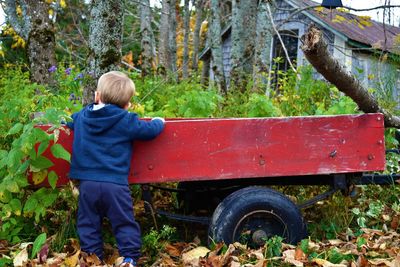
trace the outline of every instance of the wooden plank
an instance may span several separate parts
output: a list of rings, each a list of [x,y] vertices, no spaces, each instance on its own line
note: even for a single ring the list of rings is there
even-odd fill
[[[322,116],[277,118],[229,119],[167,120],[164,132],[154,140],[145,142],[135,142],[134,147],[134,154],[129,179],[129,183],[151,183],[183,181],[226,179],[307,175],[320,174],[347,173],[384,170],[385,166],[385,154],[383,116],[379,114],[364,114],[360,115]],[[55,163],[54,169],[61,178],[59,184],[67,182],[68,163],[58,159],[52,159]],[[60,142],[70,151],[72,146],[72,136],[61,133]]]

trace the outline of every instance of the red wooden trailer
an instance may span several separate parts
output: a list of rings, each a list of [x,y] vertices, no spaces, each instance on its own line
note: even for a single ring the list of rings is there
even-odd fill
[[[285,237],[287,242],[295,243],[306,235],[306,227],[299,209],[309,206],[339,190],[346,191],[351,183],[367,183],[389,178],[365,173],[380,171],[385,169],[385,147],[383,117],[381,114],[363,114],[359,115],[322,116],[279,118],[191,119],[167,120],[165,129],[161,135],[152,141],[135,142],[129,182],[141,184],[146,202],[151,203],[149,186],[178,192],[178,196],[186,205],[187,210],[192,211],[198,208],[215,209],[211,218],[205,217],[186,216],[157,211],[157,213],[185,220],[208,223],[210,238],[217,241],[221,240],[230,243],[243,237],[246,232],[250,243],[261,244],[268,236],[279,235]],[[328,191],[304,203],[297,205],[284,195],[263,186],[272,184],[323,184],[332,186]],[[61,159],[55,159],[48,150],[43,154],[55,162],[52,168],[59,176],[58,185],[65,184],[68,180],[69,163]],[[61,131],[59,142],[71,152],[73,133]],[[159,185],[168,182],[179,182],[178,188],[166,188]]]

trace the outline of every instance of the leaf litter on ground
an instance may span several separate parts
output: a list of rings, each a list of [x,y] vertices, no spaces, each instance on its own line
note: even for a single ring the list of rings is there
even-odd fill
[[[182,267],[238,267],[293,266],[350,267],[384,266],[393,267],[400,267],[400,234],[393,230],[386,231],[363,228],[363,234],[356,238],[346,239],[348,238],[335,239],[316,242],[309,239],[302,242],[296,246],[282,243],[280,255],[268,257],[267,245],[256,249],[249,248],[245,245],[238,243],[227,245],[218,243],[211,249],[194,242],[190,243],[181,242],[167,243],[162,251],[158,255],[156,260],[152,262],[144,255],[139,261],[139,266]],[[10,246],[4,241],[0,242],[1,257],[12,259],[12,264],[17,267],[46,266],[44,267],[63,266],[71,267],[80,266],[115,266],[121,259],[116,248],[106,243],[105,250],[105,261],[101,262],[95,255],[89,255],[81,251],[78,240],[70,238],[61,253],[52,253],[49,248],[51,236],[40,249],[33,259],[29,259],[29,253],[32,249],[33,243],[23,243],[17,246]],[[365,242],[357,242],[362,238]]]

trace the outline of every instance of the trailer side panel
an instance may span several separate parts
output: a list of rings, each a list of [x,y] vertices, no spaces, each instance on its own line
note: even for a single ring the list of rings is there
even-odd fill
[[[361,114],[359,115],[322,116],[278,118],[167,120],[164,132],[154,140],[145,142],[135,142],[134,147],[134,153],[129,179],[129,183],[152,183],[180,181],[208,180],[265,177],[292,176],[373,171],[384,170],[385,164],[384,129],[382,114]],[[52,159],[56,165],[52,168],[60,175],[59,185],[67,181],[68,163],[59,159]],[[59,140],[69,151],[72,146],[72,135],[62,133]]]

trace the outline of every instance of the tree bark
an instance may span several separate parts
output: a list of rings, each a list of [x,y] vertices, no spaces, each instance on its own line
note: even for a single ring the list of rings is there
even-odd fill
[[[169,42],[169,22],[170,4],[170,0],[163,0],[162,3],[160,23],[159,32],[159,40],[158,55],[159,63],[158,72],[163,75],[166,75],[167,71],[169,70],[170,62],[168,50],[169,50],[168,46]]]
[[[12,0],[7,0],[5,3],[5,10],[8,20],[15,31],[26,41],[27,49],[26,49],[28,58],[31,77],[30,76],[31,81],[39,84],[52,86],[55,85],[55,81],[49,70],[52,67],[57,65],[55,54],[55,30],[53,21],[49,18],[49,6],[45,0],[23,0],[19,1],[22,11],[22,15],[20,18],[17,13],[17,2]]]
[[[142,64],[141,68],[142,72],[141,73],[143,77],[149,74],[154,74],[155,68],[156,68],[155,61],[156,56],[155,47],[155,43],[154,34],[151,25],[152,18],[150,6],[150,0],[142,0],[139,7],[140,14],[141,28],[141,50]]]
[[[176,15],[176,0],[170,0],[170,4],[169,23],[169,36],[168,41],[169,39],[168,45],[169,49],[168,51],[170,58],[170,65],[169,70],[173,80],[178,80],[177,69],[177,54],[176,33],[177,26]]]
[[[231,38],[232,42],[231,55],[231,65],[232,67],[230,76],[231,78],[231,84],[235,84],[243,91],[245,86],[246,75],[252,73],[252,68],[254,52],[254,45],[256,22],[256,15],[255,17],[257,6],[257,0],[249,0],[245,1],[239,0],[232,0],[232,27]]]
[[[190,17],[189,0],[185,0],[184,3],[184,39],[183,43],[184,47],[183,56],[182,73],[183,79],[187,79],[189,76],[189,44],[190,24]]]
[[[86,105],[93,102],[94,98],[94,93],[96,89],[96,82],[101,75],[109,71],[114,70],[119,68],[119,64],[121,60],[122,35],[123,17],[123,13],[124,9],[123,5],[123,1],[117,0],[92,0],[91,5],[89,35],[89,56],[87,69],[88,69],[94,79],[93,79],[85,86],[83,94],[83,104]]]
[[[201,25],[203,20],[203,16],[204,0],[195,0],[196,19],[194,32],[193,35],[193,44],[192,65],[192,71],[197,72],[198,70],[198,55],[200,43],[200,33]]]
[[[358,106],[360,110],[366,113],[382,113],[384,116],[385,127],[391,127],[400,128],[400,117],[391,114],[379,106],[379,104],[375,98],[364,88],[356,78],[344,69],[337,60],[332,57],[327,49],[327,45],[323,38],[322,32],[318,28],[313,25],[311,25],[306,33],[302,37],[303,44],[301,48],[308,60],[315,69],[325,77],[325,79],[337,87],[341,91],[353,99]]]
[[[269,82],[267,80],[270,67],[270,53],[272,44],[271,21],[268,16],[268,10],[269,0],[261,0],[258,5],[257,15],[256,32],[255,44],[254,61],[253,73],[254,87],[255,90],[262,88],[265,88],[265,94],[269,96],[269,90],[268,86]]]
[[[221,23],[219,5],[219,0],[211,0],[211,24],[209,29],[210,33],[211,51],[212,57],[212,61],[211,68],[214,74],[214,80],[218,89],[220,93],[226,94],[226,84],[223,66],[222,42],[221,37]]]

